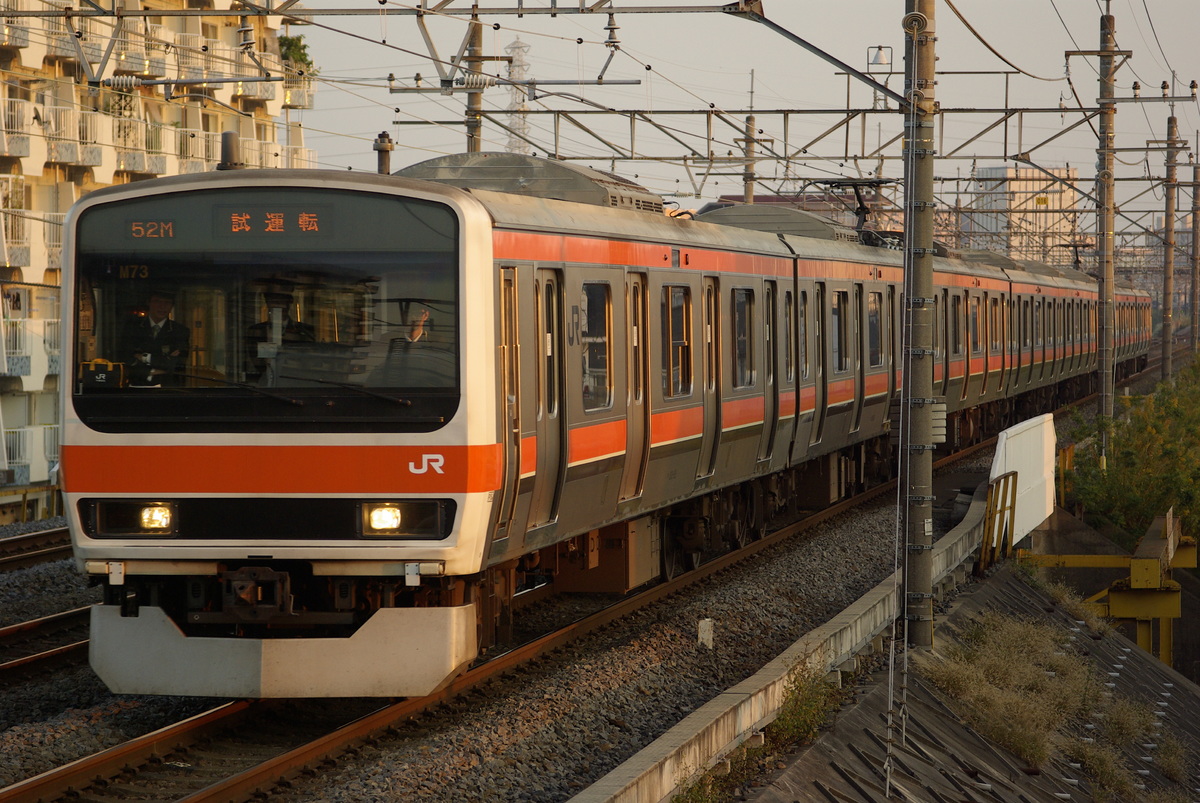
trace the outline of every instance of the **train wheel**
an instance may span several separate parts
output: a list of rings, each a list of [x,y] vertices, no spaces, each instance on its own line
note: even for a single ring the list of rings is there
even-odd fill
[[[662,556],[663,576],[665,580],[672,580],[698,567],[700,563],[700,553],[685,551],[676,537],[669,534],[664,534]]]

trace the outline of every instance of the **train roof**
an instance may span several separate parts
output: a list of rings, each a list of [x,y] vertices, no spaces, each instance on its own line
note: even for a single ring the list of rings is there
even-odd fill
[[[811,212],[795,208],[770,204],[727,204],[706,207],[696,216],[697,220],[723,225],[735,226],[770,233],[785,234],[846,242],[859,243],[859,236],[854,230]]]
[[[486,152],[482,153],[464,153],[442,156],[401,169],[392,175],[449,184],[464,189],[478,189],[660,214],[665,210],[663,199],[645,188],[620,176],[572,163],[515,153]]]

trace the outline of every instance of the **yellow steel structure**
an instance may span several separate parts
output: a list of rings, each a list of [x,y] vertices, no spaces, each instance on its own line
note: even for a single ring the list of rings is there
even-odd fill
[[[1173,621],[1181,616],[1181,587],[1170,578],[1172,568],[1195,568],[1197,564],[1197,546],[1194,538],[1182,536],[1180,524],[1170,509],[1165,516],[1157,517],[1141,540],[1132,556],[1112,555],[1037,555],[1018,549],[1018,560],[1037,566],[1051,568],[1129,568],[1129,577],[1114,582],[1110,588],[1088,599],[1097,609],[1098,615],[1106,618],[1131,619],[1136,622],[1138,646],[1148,652],[1154,653],[1165,663],[1172,664]],[[1158,652],[1154,650],[1154,620],[1158,622]]]

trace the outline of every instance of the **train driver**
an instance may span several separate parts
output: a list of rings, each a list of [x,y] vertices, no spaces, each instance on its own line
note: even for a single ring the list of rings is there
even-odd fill
[[[268,370],[281,345],[293,343],[312,343],[317,339],[312,325],[292,319],[291,311],[294,307],[293,296],[289,293],[272,290],[264,293],[263,298],[267,308],[267,320],[248,326],[246,342],[246,381],[260,380]]]
[[[176,295],[171,290],[161,289],[151,290],[145,315],[136,314],[127,321],[122,331],[120,343],[121,359],[127,364],[130,385],[137,387],[176,387],[181,385],[189,348],[189,330],[187,326],[171,319]]]

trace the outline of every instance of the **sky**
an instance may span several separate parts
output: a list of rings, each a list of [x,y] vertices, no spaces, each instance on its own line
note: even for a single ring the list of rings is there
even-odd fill
[[[529,45],[527,77],[542,80],[636,79],[637,85],[542,86],[539,91],[570,93],[541,97],[530,107],[577,112],[591,108],[736,111],[757,110],[762,148],[790,157],[758,162],[764,191],[787,189],[786,179],[900,176],[899,142],[886,147],[887,161],[845,158],[889,142],[904,129],[895,105],[822,139],[847,107],[872,109],[882,104],[869,87],[838,74],[839,69],[764,25],[720,13],[632,13],[632,7],[684,7],[678,0],[617,0],[618,49],[606,48],[608,13],[484,16],[484,53],[500,55],[516,39]],[[1105,0],[957,0],[937,3],[938,100],[945,111],[938,135],[938,152],[958,157],[939,160],[938,175],[948,179],[969,176],[973,167],[1004,165],[1003,156],[1025,150],[1043,167],[1074,166],[1088,183],[1094,178],[1096,137],[1086,123],[1044,145],[1040,145],[1082,118],[1069,109],[1094,106],[1098,95],[1097,59],[1064,52],[1097,49]],[[289,32],[303,35],[319,71],[315,108],[292,113],[323,168],[374,170],[377,161],[370,142],[385,129],[396,142],[392,170],[444,154],[465,151],[464,95],[389,93],[386,77],[393,73],[397,86],[411,86],[418,72],[428,81],[438,75],[414,16],[382,16],[375,10],[413,7],[388,0],[307,0],[311,8],[373,9],[369,16],[316,16],[319,26],[293,26]],[[1174,80],[1180,136],[1195,144],[1200,126],[1200,105],[1190,99],[1189,83],[1200,78],[1200,52],[1193,37],[1200,10],[1193,0],[1110,0],[1118,48],[1134,53],[1117,75],[1117,98],[1133,97],[1133,81],[1140,81],[1142,98],[1159,97],[1161,82]],[[704,199],[742,191],[739,166],[726,166],[705,177],[703,166],[687,171],[675,157],[706,147],[704,116],[661,116],[656,119],[683,143],[639,123],[635,143],[641,162],[612,161],[603,142],[564,122],[556,138],[550,117],[530,117],[529,128],[541,156],[556,146],[563,155],[592,157],[583,163],[614,171],[669,197],[697,192]],[[774,23],[858,70],[881,71],[867,63],[882,45],[898,74],[878,79],[903,91],[902,0],[763,0],[764,13]],[[1117,147],[1134,149],[1165,138],[1171,106],[1164,102],[1118,103]],[[1129,206],[1161,207],[1161,191],[1137,179],[1164,175],[1163,151],[1118,153],[1121,196]],[[427,29],[441,59],[457,53],[467,27],[462,18],[430,16]],[[601,136],[625,148],[631,130],[624,120],[585,117]],[[739,132],[718,121],[711,146],[717,154],[740,153]],[[502,112],[513,98],[509,89],[500,85],[484,92],[484,108]],[[485,150],[505,150],[508,133],[485,125]],[[1046,109],[990,128],[1005,107]],[[521,0],[490,0],[481,6],[515,8]],[[549,8],[554,0],[523,0],[524,8]],[[769,110],[803,110],[784,122]],[[580,0],[555,0],[560,8],[578,10]],[[467,0],[453,0],[450,8],[467,9]],[[1183,168],[1179,178],[1190,181],[1191,169]],[[961,109],[993,109],[969,115]],[[499,63],[488,71],[506,74]]]

